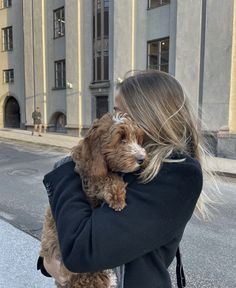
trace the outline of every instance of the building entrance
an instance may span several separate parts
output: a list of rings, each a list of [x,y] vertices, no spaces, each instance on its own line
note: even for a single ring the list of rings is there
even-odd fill
[[[56,118],[56,122],[55,125],[56,132],[62,133],[66,133],[66,117],[63,113],[59,113]]]
[[[4,118],[4,127],[9,128],[20,128],[20,107],[17,101],[14,97],[11,96],[6,100]]]

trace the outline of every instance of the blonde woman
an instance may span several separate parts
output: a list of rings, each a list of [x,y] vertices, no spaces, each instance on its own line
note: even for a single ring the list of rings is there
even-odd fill
[[[127,190],[127,207],[118,213],[111,209],[105,204],[99,208],[92,210],[82,190],[80,177],[74,171],[74,165],[73,161],[68,161],[45,176],[44,182],[47,187],[52,210],[55,217],[62,256],[66,267],[73,272],[90,272],[113,268],[117,276],[116,288],[167,288],[172,287],[168,269],[177,252],[178,265],[177,269],[178,287],[183,287],[185,283],[178,248],[185,228],[194,211],[204,216],[205,206],[204,194],[200,195],[202,190],[203,178],[201,163],[201,156],[202,152],[197,124],[190,109],[188,101],[181,86],[175,78],[166,73],[151,70],[137,73],[125,79],[119,86],[119,92],[116,98],[115,110],[125,111],[135,120],[145,133],[145,141],[144,145],[148,153],[149,162],[146,168],[138,174],[124,174],[124,181],[128,183]],[[44,263],[42,258],[39,267],[46,274],[45,270],[60,282],[57,262]]]

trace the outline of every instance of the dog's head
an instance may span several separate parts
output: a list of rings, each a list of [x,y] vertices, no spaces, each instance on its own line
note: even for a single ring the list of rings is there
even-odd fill
[[[114,113],[107,113],[101,118],[94,121],[86,136],[82,141],[81,148],[80,158],[78,161],[82,160],[84,165],[86,166],[86,174],[93,176],[106,176],[108,171],[129,173],[127,172],[132,172],[140,168],[146,158],[146,151],[141,146],[144,137],[144,133],[126,113],[118,112]]]

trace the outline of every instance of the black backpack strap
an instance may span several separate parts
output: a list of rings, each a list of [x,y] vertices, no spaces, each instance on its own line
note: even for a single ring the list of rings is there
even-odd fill
[[[186,280],[185,278],[183,266],[181,257],[180,248],[178,247],[176,254],[176,270],[177,284],[178,288],[181,288],[186,287]]]

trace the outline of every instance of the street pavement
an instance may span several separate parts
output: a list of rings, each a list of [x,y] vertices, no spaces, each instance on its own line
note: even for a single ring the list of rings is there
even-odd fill
[[[11,225],[0,219],[1,242],[0,247],[0,288],[47,288],[54,287],[53,280],[50,278],[42,277],[36,269],[36,261],[39,249],[39,241]]]
[[[219,181],[219,186],[222,193],[222,203],[215,207],[218,209],[214,213],[214,217],[207,223],[200,221],[193,217],[187,226],[181,243],[181,248],[183,255],[183,262],[188,285],[186,287],[197,288],[236,288],[236,224],[235,226],[236,220],[236,179],[224,179],[224,181]]]
[[[36,237],[40,236],[41,228],[43,220],[43,216],[47,203],[47,196],[42,181],[44,175],[52,169],[54,163],[66,155],[66,152],[47,146],[40,147],[29,143],[25,144],[24,142],[13,144],[10,143],[12,142],[8,140],[3,142],[0,141],[0,165],[1,169],[0,180],[1,185],[0,190],[1,201],[0,202],[0,217],[6,218],[22,230]]]
[[[31,135],[31,131],[17,129],[5,128],[4,129],[0,129],[0,138],[4,138],[5,139],[18,141],[31,143],[39,145],[50,146],[58,147],[67,149],[68,150],[70,149],[78,143],[79,139],[78,137],[74,137],[66,135],[67,134],[51,133],[42,133],[42,137],[38,137],[38,132],[37,134],[36,132],[34,136]]]
[[[54,287],[53,282],[40,274],[36,269],[36,264],[39,247],[39,242],[42,226],[44,210],[47,205],[47,195],[42,183],[43,175],[52,169],[54,163],[65,155],[69,150],[46,145],[29,142],[10,140],[3,137],[0,141],[0,165],[1,169],[0,180],[0,241],[0,288],[33,288]],[[218,181],[222,194],[222,203],[219,207],[214,219],[208,223],[204,223],[194,218],[188,224],[182,241],[181,248],[187,281],[187,287],[226,288],[236,288],[235,272],[236,268],[235,254],[236,248],[236,218],[235,214],[236,206],[236,180],[231,178]],[[175,261],[170,268],[174,288],[175,284]],[[41,138],[34,135],[33,139]]]
[[[35,136],[31,136],[31,132],[29,131],[17,129],[4,128],[0,130],[0,139],[5,139],[22,142],[29,143],[37,145],[46,146],[57,147],[66,151],[70,151],[70,149],[76,145],[81,138],[55,133],[42,133],[42,137],[38,137],[36,132]],[[207,169],[211,170],[220,174],[224,174],[224,175],[232,177],[236,177],[236,159],[229,159],[216,157],[206,157],[204,164]],[[235,157],[236,158],[236,154]]]
[[[14,143],[10,140],[5,139],[4,142],[0,141],[0,165],[1,169],[0,178],[0,250],[0,288],[47,288],[54,287],[53,280],[42,276],[40,272],[36,270],[36,265],[40,244],[39,240],[41,233],[44,214],[45,209],[48,204],[47,195],[42,183],[43,175],[52,169],[55,162],[63,157],[67,152],[58,148],[53,148],[49,146],[35,146],[34,144],[21,142]]]

